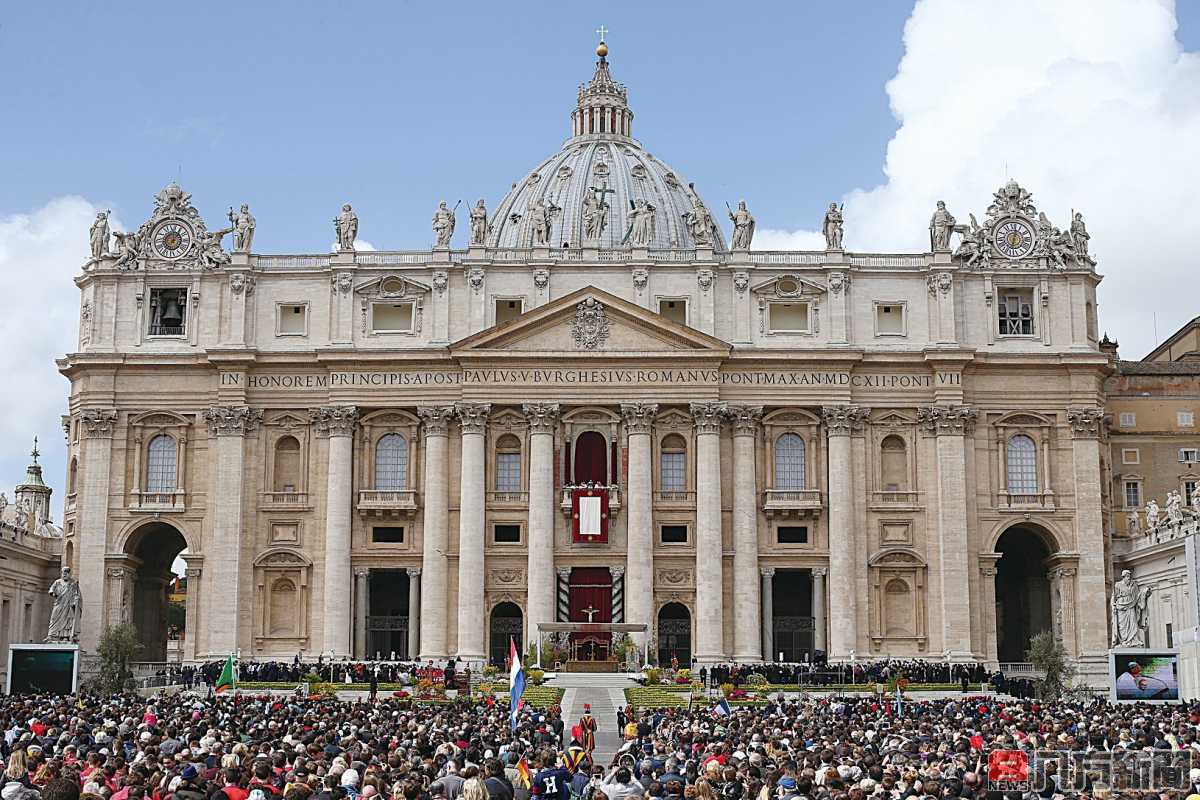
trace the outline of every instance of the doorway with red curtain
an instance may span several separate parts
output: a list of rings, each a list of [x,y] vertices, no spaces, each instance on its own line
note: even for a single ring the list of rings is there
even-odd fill
[[[569,592],[569,621],[579,623],[612,623],[612,577],[607,567],[577,567],[572,569],[568,584]],[[612,632],[589,630],[585,628],[571,632],[572,651],[579,660],[601,660],[607,658],[611,650]]]
[[[607,468],[607,443],[604,436],[594,431],[586,431],[575,440],[572,481],[577,485],[589,483],[608,485]]]

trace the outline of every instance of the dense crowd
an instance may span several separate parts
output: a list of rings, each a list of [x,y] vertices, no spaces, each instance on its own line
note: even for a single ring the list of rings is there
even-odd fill
[[[374,703],[291,697],[219,696],[211,701],[191,692],[149,699],[128,695],[105,698],[10,696],[0,699],[1,748],[8,765],[0,789],[2,800],[229,800],[531,800],[827,800],[984,798],[989,790],[988,753],[995,749],[1026,751],[1048,748],[1089,755],[1088,770],[1045,772],[1043,798],[1069,790],[1096,791],[1107,773],[1096,767],[1098,754],[1147,754],[1175,766],[1155,779],[1174,782],[1178,798],[1197,791],[1200,769],[1188,769],[1197,749],[1200,708],[1021,701],[960,695],[935,701],[893,703],[873,696],[777,697],[762,707],[735,708],[722,715],[707,707],[629,710],[621,748],[608,763],[594,763],[571,740],[578,728],[555,709],[523,709],[513,731],[504,703],[480,702],[417,707],[392,697]]]
[[[321,660],[317,661],[296,661],[239,661],[237,665],[239,680],[249,682],[298,683],[310,675],[316,675],[323,681],[331,683],[370,683],[373,676],[376,683],[395,683],[410,684],[426,678],[437,683],[453,684],[460,673],[454,660],[438,663],[432,661],[407,663],[387,661],[378,662]],[[189,689],[215,684],[224,666],[224,660],[216,660],[197,665],[161,666],[153,676],[163,679],[163,683],[179,685]]]
[[[699,671],[701,680],[714,685],[729,683],[739,686],[753,673],[763,674],[769,683],[808,686],[887,683],[892,677],[902,675],[913,683],[976,684],[989,680],[988,672],[981,663],[954,663],[916,659],[880,659],[839,663],[804,662],[800,663],[774,663],[758,665],[719,664]]]

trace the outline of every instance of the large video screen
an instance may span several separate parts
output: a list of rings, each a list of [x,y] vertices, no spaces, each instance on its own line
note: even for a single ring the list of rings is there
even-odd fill
[[[47,693],[70,694],[74,691],[76,649],[22,649],[14,647],[10,654],[9,694]]]
[[[1110,654],[1114,690],[1113,699],[1119,702],[1179,702],[1178,672],[1178,654],[1171,652],[1135,651],[1115,651]]]

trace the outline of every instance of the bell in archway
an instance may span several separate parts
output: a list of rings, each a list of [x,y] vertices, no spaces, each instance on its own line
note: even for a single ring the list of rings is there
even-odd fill
[[[164,308],[161,314],[160,319],[163,326],[177,327],[182,325],[182,311],[176,297],[170,296],[165,301]]]

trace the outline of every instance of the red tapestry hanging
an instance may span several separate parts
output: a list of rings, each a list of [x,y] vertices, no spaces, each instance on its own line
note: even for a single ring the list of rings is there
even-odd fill
[[[572,490],[571,499],[572,527],[573,541],[577,543],[608,543],[609,506],[608,488],[600,487],[589,488],[578,487]]]

